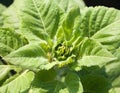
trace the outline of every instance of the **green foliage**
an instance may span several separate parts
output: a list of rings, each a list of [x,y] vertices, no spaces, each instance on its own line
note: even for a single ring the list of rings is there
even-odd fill
[[[4,18],[3,20],[4,16],[3,18],[2,14],[6,9],[6,7],[4,5],[0,4],[0,26],[3,26],[3,22]]]
[[[113,8],[109,8],[101,6],[95,7],[86,7],[82,0],[14,0],[13,4],[7,8],[0,4],[0,93],[119,93],[120,89],[120,28],[120,11]]]

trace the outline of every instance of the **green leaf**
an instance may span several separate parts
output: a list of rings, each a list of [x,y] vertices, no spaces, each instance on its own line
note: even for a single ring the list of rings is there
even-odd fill
[[[11,29],[7,28],[0,28],[0,55],[4,56],[17,49],[27,44],[28,43],[27,39],[20,34],[15,32]]]
[[[64,87],[64,85],[59,81],[51,81],[53,82],[41,83],[41,87],[44,89],[48,90],[48,93],[59,93],[60,89]]]
[[[0,65],[0,81],[2,84],[1,80],[2,82],[5,78],[6,80],[6,76],[7,78],[10,74],[11,69],[12,70],[16,71],[17,74],[20,70],[21,71],[20,67],[16,67],[11,65]]]
[[[18,6],[14,4],[16,3],[15,2],[7,8],[3,13],[2,15],[4,19],[3,23],[3,27],[15,28],[13,29],[18,30],[19,30],[20,24],[20,19],[17,14],[18,14],[18,10],[17,12],[18,8],[17,10]],[[19,2],[19,4],[20,4],[20,3]]]
[[[48,93],[48,91],[44,89],[40,88],[33,87],[28,91],[31,93]]]
[[[101,44],[96,41],[91,39],[85,38],[84,40],[80,42],[79,48],[80,49],[76,51],[80,51],[77,53],[79,53],[78,58],[79,58],[75,67],[76,70],[80,70],[82,66],[88,66],[88,67],[97,65],[101,67],[105,65],[110,62],[117,60],[117,58],[112,55],[113,54],[108,51],[103,47],[102,46]]]
[[[9,72],[11,68],[9,68],[9,66],[0,65],[0,73],[1,71],[0,76],[0,82],[6,75],[7,73],[8,75],[8,71]]]
[[[55,79],[51,81],[52,80],[45,82],[47,81],[42,81],[41,77],[47,78],[46,75],[47,77],[47,73],[51,72],[50,71],[46,71],[46,73],[44,73],[40,71],[38,74],[37,72],[34,80],[32,84],[32,88],[29,90],[33,93],[35,92],[36,93],[83,93],[83,89],[81,84],[80,79],[77,75],[78,74],[72,73],[68,73],[67,76],[64,77],[63,75],[64,80],[62,81],[60,81],[61,77],[59,80],[55,80]],[[43,77],[42,75],[43,73]],[[71,81],[73,82],[70,82]]]
[[[2,16],[3,11],[7,10],[6,9],[6,7],[4,5],[0,4],[0,26],[3,26],[3,14]]]
[[[66,77],[65,78],[65,84],[66,82],[67,89],[69,92],[67,93],[83,93],[83,89],[82,84],[81,85],[80,79],[78,75],[74,73],[68,73]]]
[[[77,26],[75,25],[78,25],[79,22],[77,21],[80,20],[80,11],[79,7],[75,6],[77,7],[75,7],[68,11],[68,13],[66,13],[66,15],[62,24],[62,30],[64,31],[62,31],[64,35],[66,40],[70,40],[71,38],[74,34]],[[58,33],[58,37],[60,37],[59,35]],[[59,29],[61,30],[60,27]],[[58,29],[58,31],[59,31],[59,30]],[[60,30],[60,32],[61,32],[61,31]],[[58,38],[58,39],[59,39],[60,38]]]
[[[20,2],[22,5],[22,7],[20,7],[19,15],[20,15],[21,21],[22,23],[21,24],[22,28],[21,26],[22,31],[26,37],[30,40],[36,40],[43,39],[49,41],[50,38],[53,38],[56,33],[58,27],[60,16],[58,6],[52,1],[54,0],[23,0]],[[18,0],[17,0],[18,2],[20,1]],[[29,36],[30,34],[30,38]]]
[[[120,42],[119,37],[120,37],[119,34],[120,30],[119,32],[120,26],[118,25],[119,23],[120,15],[120,11],[116,10],[117,9],[104,7],[98,6],[100,7],[91,7],[83,9],[83,11],[81,11],[81,18],[80,23],[81,23],[79,27],[79,31],[82,37],[90,37],[95,39],[99,42],[101,43],[110,50],[114,49],[119,46],[119,40]]]
[[[98,6],[100,7],[93,7],[95,8],[91,7],[85,8],[84,11],[81,12],[81,24],[79,29],[82,36],[86,36],[90,37],[92,36],[101,29],[107,26],[116,21],[118,21],[115,19],[119,19],[119,14],[120,14],[118,10],[111,8],[104,7]]]
[[[106,27],[102,29],[93,36],[92,38],[96,38],[94,39],[96,40],[102,44],[108,49],[113,51],[119,47],[119,42],[120,44],[119,40],[120,42],[120,26],[117,24],[120,24],[120,20],[117,21],[112,23]]]
[[[82,9],[83,8],[85,7],[85,2],[84,4],[83,0],[55,0],[55,1],[58,5],[63,11],[67,12],[73,8],[73,7],[77,6]]]
[[[39,74],[39,81],[43,82],[47,82],[52,81],[56,79],[56,71],[53,69],[49,69],[51,70],[43,70],[38,72],[37,74]],[[51,75],[51,73],[52,73],[52,74]],[[46,78],[46,76],[47,76],[47,77]],[[48,79],[48,77],[49,77],[49,78]]]
[[[87,67],[86,66],[82,67],[82,69],[78,72],[77,72],[81,80],[83,87],[85,93],[108,93],[108,91],[111,87],[111,81],[110,83],[108,77],[107,79],[107,74],[104,67],[100,68],[99,66],[95,66]]]
[[[119,87],[117,88],[113,88],[108,92],[111,93],[119,93],[120,89]]]
[[[114,91],[115,89],[115,93],[119,93],[120,89],[120,88],[115,88]]]
[[[114,51],[114,55],[120,60],[120,47]]]
[[[79,77],[81,78],[81,80],[85,93],[87,92],[90,93],[88,92],[93,93],[107,93],[109,89],[110,85],[109,81],[103,76],[101,75],[97,75],[93,74],[95,75],[87,75]]]
[[[118,74],[118,75],[112,82],[112,86],[115,87],[120,87],[120,82],[119,84],[120,80],[120,74]]]
[[[119,56],[120,50],[119,52],[120,49],[120,48],[116,50],[114,54],[114,55],[119,59],[115,61],[110,63],[105,66],[107,74],[108,74],[108,77],[111,81],[113,87],[120,87],[120,82],[119,84],[120,78],[120,68],[119,70],[120,64],[120,54]]]
[[[12,66],[6,65],[8,66],[2,65],[0,65],[0,85],[2,85],[5,80],[10,76],[8,76],[10,71],[10,70],[14,69],[10,67]]]
[[[6,45],[2,43],[0,43],[0,55],[4,56],[8,54],[13,51],[15,50]]]
[[[4,11],[2,15],[3,15],[4,19],[4,23],[3,27],[13,28],[14,30],[21,33],[20,26],[21,28],[21,20],[19,12],[21,7],[23,6],[23,4],[21,0],[14,0],[12,4]]]
[[[64,87],[64,84],[63,83],[59,81],[54,79],[55,80],[49,80],[49,77],[48,79],[47,73],[48,73],[52,71],[45,71],[46,73],[43,73],[44,71],[41,71],[35,74],[35,78],[32,83],[30,90],[30,92],[35,93],[59,93],[59,90]],[[43,80],[45,77],[47,80],[48,81]],[[50,78],[52,76],[52,72],[51,75]],[[43,74],[43,76],[41,75]]]
[[[116,93],[114,89],[113,88],[109,90],[109,93]]]
[[[27,45],[23,47],[22,47],[8,55],[5,57],[4,58],[8,63],[16,65],[21,66],[24,68],[26,68],[34,70],[40,70],[44,69],[48,70],[54,66],[55,64],[56,66],[56,62],[52,62],[51,64],[47,58],[47,55],[43,49],[41,48],[40,44],[30,44],[28,45]]]
[[[14,93],[12,92],[17,93],[21,93],[30,88],[31,83],[34,77],[34,73],[32,72],[26,71],[24,72],[16,78],[10,82],[6,84],[1,87],[0,88],[0,93]]]

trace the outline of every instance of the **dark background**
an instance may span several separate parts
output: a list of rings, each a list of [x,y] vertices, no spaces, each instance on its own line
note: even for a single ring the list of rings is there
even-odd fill
[[[109,7],[113,7],[119,9],[120,9],[120,0],[84,0],[87,6],[94,6],[98,5],[96,6],[101,5]]]
[[[119,9],[120,9],[120,0],[84,0],[87,6],[96,6],[101,5],[109,7],[113,7]],[[0,0],[0,3],[2,3],[7,6],[8,6],[14,1],[12,0]]]

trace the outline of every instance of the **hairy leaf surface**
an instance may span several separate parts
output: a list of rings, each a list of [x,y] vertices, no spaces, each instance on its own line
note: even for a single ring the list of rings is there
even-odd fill
[[[0,4],[0,26],[3,26],[3,22],[4,18],[3,20],[3,15],[2,14],[4,10],[5,12],[6,8],[4,5]]]
[[[4,56],[17,49],[27,44],[28,44],[28,42],[26,38],[20,34],[15,32],[14,31],[14,30],[7,28],[0,28],[0,56]]]
[[[30,84],[32,81],[34,77],[34,73],[32,72],[26,71],[24,72],[20,75],[10,82],[9,81],[6,85],[5,83],[1,88],[0,86],[0,93],[14,93],[12,92],[17,93],[21,93],[28,89],[29,89],[30,85]]]

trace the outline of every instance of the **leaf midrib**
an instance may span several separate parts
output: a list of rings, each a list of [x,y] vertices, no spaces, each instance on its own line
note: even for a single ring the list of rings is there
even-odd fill
[[[33,4],[37,11],[40,19],[41,21],[45,32],[47,33],[47,31],[45,27],[45,25],[40,12],[38,7],[37,6],[36,2],[34,1],[36,0],[32,0]]]

